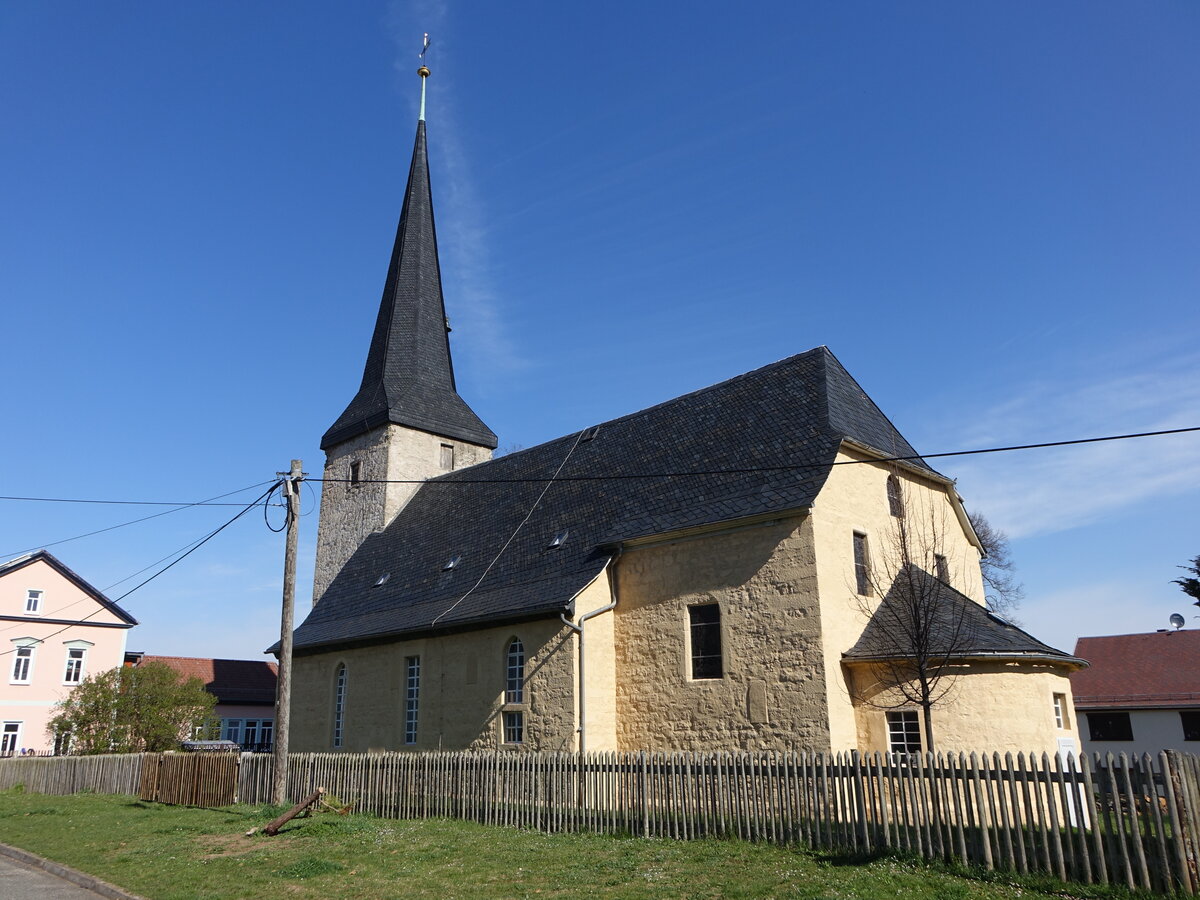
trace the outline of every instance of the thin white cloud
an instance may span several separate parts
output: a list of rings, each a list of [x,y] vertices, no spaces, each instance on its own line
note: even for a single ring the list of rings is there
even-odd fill
[[[1200,491],[1200,433],[991,455],[953,465],[969,507],[985,510],[990,520],[1015,538],[1066,531],[1156,497]],[[960,423],[959,446],[979,447],[1188,427],[1200,424],[1200,357],[1191,353],[1138,361],[1139,372],[1110,370],[1105,377],[1057,374],[1052,380],[1023,384],[1006,400]]]
[[[452,342],[461,367],[483,373],[527,369],[532,363],[521,355],[504,322],[500,299],[494,285],[487,226],[489,215],[472,178],[473,165],[463,146],[456,116],[454,66],[455,47],[452,39],[448,4],[439,0],[408,0],[390,5],[387,23],[397,54],[394,66],[401,84],[410,84],[415,121],[420,88],[415,74],[422,33],[431,34],[430,69],[437,69],[428,86],[427,119],[430,123],[433,166],[443,178],[434,185],[443,286],[454,331]],[[486,388],[491,379],[479,377],[475,389]]]

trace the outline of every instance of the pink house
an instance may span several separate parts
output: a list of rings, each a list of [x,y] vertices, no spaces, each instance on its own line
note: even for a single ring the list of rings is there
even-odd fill
[[[56,749],[54,737],[46,732],[55,705],[89,674],[114,668],[122,664],[128,630],[137,624],[135,619],[44,549],[0,564],[0,755],[12,755],[27,750],[43,753]]]

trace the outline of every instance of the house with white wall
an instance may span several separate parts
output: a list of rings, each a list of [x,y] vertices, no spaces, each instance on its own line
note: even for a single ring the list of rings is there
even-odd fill
[[[45,549],[0,564],[0,700],[0,755],[13,755],[25,750],[43,753],[55,750],[55,737],[46,733],[56,705],[89,675],[122,665],[128,630],[138,624],[134,618]]]
[[[1200,630],[1190,629],[1079,638],[1074,653],[1091,663],[1089,668],[1073,672],[1070,677],[1083,747],[1086,752],[1141,754],[1171,749],[1192,753],[1200,752]]]

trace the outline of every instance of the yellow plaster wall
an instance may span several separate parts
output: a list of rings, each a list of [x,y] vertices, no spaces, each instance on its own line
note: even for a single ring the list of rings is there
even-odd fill
[[[619,750],[682,750],[829,747],[811,522],[802,516],[771,523],[626,551],[616,564],[619,604],[615,614],[616,704],[616,739]],[[688,606],[713,602],[720,603],[724,668],[722,679],[691,679]]]
[[[290,744],[293,752],[331,751],[336,668],[343,661],[347,667],[343,749],[347,751],[487,749],[501,746],[501,716],[508,644],[514,636],[521,638],[526,654],[525,748],[540,750],[572,750],[575,739],[575,643],[570,630],[555,618],[475,631],[302,656],[295,658]],[[415,745],[404,745],[406,657],[421,656],[418,739]]]
[[[935,749],[939,751],[979,751],[1056,753],[1059,739],[1074,739],[1076,751],[1081,747],[1072,707],[1072,696],[1066,667],[1027,662],[979,662],[952,670],[947,681],[950,691],[932,710]],[[888,751],[886,710],[877,707],[892,702],[892,694],[875,689],[876,680],[870,666],[854,665],[847,674],[866,700],[855,707],[859,746],[865,752]],[[1057,727],[1052,695],[1064,693],[1069,716],[1064,728]]]
[[[873,571],[880,582],[889,582],[897,567],[895,548],[895,519],[890,513],[886,490],[886,478],[894,470],[881,463],[869,463],[834,465],[811,511],[816,556],[816,579],[819,590],[830,741],[833,751],[852,749],[858,744],[858,725],[841,661],[842,654],[856,643],[880,597],[860,597],[856,591],[853,549],[853,533],[866,533]],[[926,558],[924,567],[934,573],[932,552],[947,556],[952,586],[978,603],[985,602],[977,550],[971,542],[954,512],[948,487],[900,469],[896,474],[900,480],[912,542]],[[838,463],[870,458],[844,445],[837,457]]]
[[[586,734],[584,744],[587,752],[617,750],[616,684],[615,614],[611,611],[600,614],[584,623],[584,700],[586,707]],[[576,598],[576,620],[585,613],[608,606],[611,602],[610,582],[607,569]]]

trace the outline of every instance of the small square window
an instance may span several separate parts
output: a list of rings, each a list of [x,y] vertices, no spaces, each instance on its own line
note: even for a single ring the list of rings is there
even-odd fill
[[[889,741],[889,751],[895,753],[921,753],[921,738],[918,712],[914,710],[887,711],[886,716]]]
[[[28,614],[39,614],[41,610],[42,597],[44,592],[41,590],[28,589],[27,592],[25,611]]]
[[[504,743],[518,745],[524,743],[524,713],[520,711],[503,712]]]
[[[1130,741],[1134,740],[1129,713],[1125,712],[1116,712],[1098,713],[1088,712],[1086,716],[1088,721],[1090,741]]]
[[[1186,711],[1180,711],[1181,722],[1185,741],[1200,741],[1200,710],[1190,710]]]

